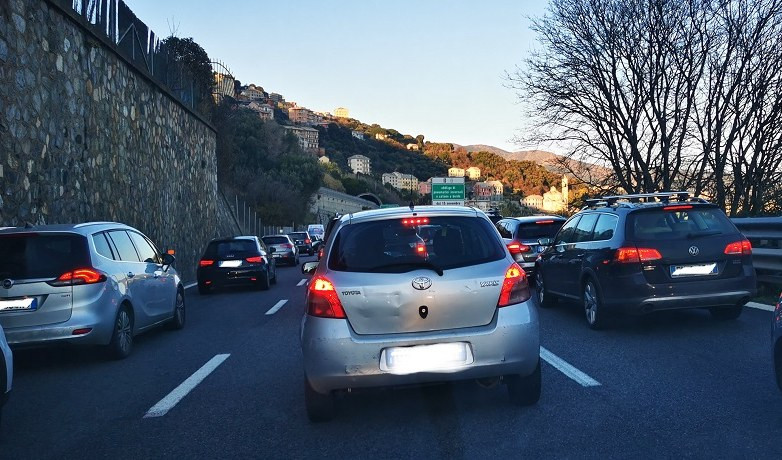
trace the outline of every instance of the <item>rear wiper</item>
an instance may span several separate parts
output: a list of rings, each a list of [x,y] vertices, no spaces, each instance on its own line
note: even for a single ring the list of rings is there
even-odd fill
[[[722,233],[722,232],[718,230],[714,230],[712,231],[696,232],[692,232],[687,234],[687,238],[693,238],[709,236],[717,235]]]
[[[439,276],[443,276],[443,269],[436,265],[430,262],[426,261],[422,261],[418,262],[407,262],[395,263],[383,265],[376,266],[369,269],[371,271],[389,268],[408,266],[426,268],[428,268],[436,272]]]

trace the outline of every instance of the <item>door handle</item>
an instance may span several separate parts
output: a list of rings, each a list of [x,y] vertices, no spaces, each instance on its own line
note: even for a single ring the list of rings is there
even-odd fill
[[[134,273],[130,272],[128,272],[127,275],[128,278],[132,278],[136,275]]]

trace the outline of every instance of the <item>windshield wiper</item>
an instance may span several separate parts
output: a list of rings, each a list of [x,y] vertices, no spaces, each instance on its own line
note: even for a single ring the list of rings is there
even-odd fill
[[[419,261],[417,262],[404,262],[381,265],[369,268],[371,269],[368,270],[372,271],[390,268],[409,266],[414,267],[428,268],[436,272],[439,276],[443,276],[443,269],[436,265],[430,262],[426,261]]]
[[[713,231],[694,232],[688,233],[686,237],[690,239],[700,237],[711,236],[721,234],[722,232],[718,230],[711,230]]]

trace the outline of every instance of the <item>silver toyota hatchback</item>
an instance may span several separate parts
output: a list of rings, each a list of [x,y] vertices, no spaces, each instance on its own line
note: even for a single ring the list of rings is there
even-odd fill
[[[539,324],[536,305],[531,298],[526,275],[511,256],[490,220],[480,211],[472,208],[423,206],[412,208],[395,208],[360,212],[342,217],[328,238],[322,261],[304,264],[302,271],[313,276],[308,285],[305,314],[301,326],[301,343],[304,361],[306,410],[311,421],[327,420],[334,415],[334,392],[360,388],[411,385],[473,379],[506,384],[512,402],[521,405],[535,404],[540,398]]]
[[[104,345],[115,359],[127,357],[132,349],[134,335],[161,324],[168,324],[175,329],[183,328],[185,321],[185,305],[182,281],[173,267],[174,255],[161,253],[151,241],[136,229],[120,223],[89,223],[0,229],[0,321],[9,343],[14,346],[66,343]]]

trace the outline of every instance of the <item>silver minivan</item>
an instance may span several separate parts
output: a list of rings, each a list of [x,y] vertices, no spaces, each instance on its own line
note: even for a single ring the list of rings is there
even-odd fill
[[[43,345],[61,343],[105,345],[112,356],[119,359],[131,354],[134,335],[158,325],[167,324],[177,330],[185,325],[185,301],[182,281],[173,267],[174,256],[160,251],[148,238],[136,229],[120,223],[94,222],[78,224],[49,225],[0,229],[0,322],[11,346]]]
[[[316,421],[331,418],[334,408],[333,392],[360,388],[408,385],[475,379],[484,383],[505,382],[513,403],[524,405],[537,403],[541,390],[538,313],[523,269],[514,261],[491,222],[483,212],[473,208],[422,206],[411,208],[395,208],[367,211],[343,216],[334,228],[320,262],[305,263],[301,271],[314,275],[309,282],[300,338],[304,361],[306,410],[310,419]]]

